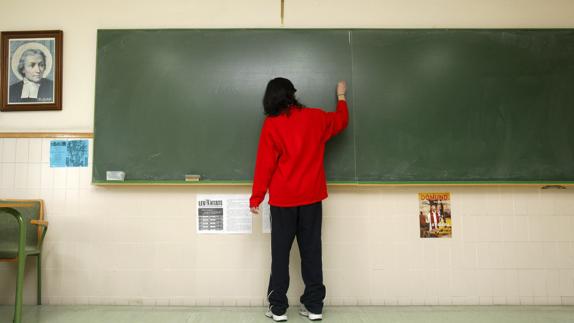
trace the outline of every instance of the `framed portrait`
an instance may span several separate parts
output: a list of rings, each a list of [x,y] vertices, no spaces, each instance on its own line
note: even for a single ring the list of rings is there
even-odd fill
[[[1,75],[0,82],[1,89],[2,111],[62,110],[62,75],[63,31],[17,31],[15,32],[1,32],[1,49],[2,55],[0,71]]]

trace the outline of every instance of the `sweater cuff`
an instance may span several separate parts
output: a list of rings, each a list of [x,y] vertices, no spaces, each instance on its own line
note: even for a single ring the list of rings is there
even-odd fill
[[[263,200],[258,198],[252,197],[250,199],[250,208],[254,207],[258,207],[261,203]]]

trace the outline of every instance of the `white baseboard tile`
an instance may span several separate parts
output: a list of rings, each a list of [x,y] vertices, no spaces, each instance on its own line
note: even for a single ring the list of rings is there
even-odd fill
[[[88,300],[88,304],[91,305],[100,305],[102,304],[102,300],[101,297],[89,297]]]
[[[86,296],[77,296],[73,297],[67,297],[62,300],[65,302],[65,304],[76,305],[88,305],[90,297]]]
[[[411,298],[411,305],[418,305],[416,306],[424,305],[426,300],[426,298],[424,297],[420,297],[419,296]]]
[[[176,306],[174,307],[180,306],[184,306],[184,298],[182,297],[173,297],[168,299],[168,306]]]
[[[250,299],[248,298],[240,298],[236,299],[236,306],[243,307],[249,307],[250,305]]]
[[[399,297],[397,300],[397,305],[402,306],[409,305],[413,305],[412,300],[412,298],[408,297]]]
[[[195,305],[193,306],[204,307],[211,306],[211,303],[209,298],[206,298],[202,297],[200,298],[196,298],[194,299]]]
[[[251,298],[250,301],[250,306],[267,306],[268,304],[268,302],[266,298]]]
[[[344,304],[344,300],[341,298],[330,298],[328,301],[328,306],[343,306]]]
[[[548,297],[547,304],[550,305],[561,305],[562,303],[561,297],[557,296],[550,296],[552,297]]]
[[[194,301],[195,302],[194,306],[208,306],[210,305],[210,301],[209,298],[195,298]]]
[[[479,297],[475,296],[459,296],[455,297],[452,297],[452,304],[455,305],[475,305],[479,304]]]
[[[155,305],[158,306],[169,306],[170,302],[170,299],[168,298],[159,298],[161,299],[156,299]]]
[[[45,303],[45,304],[50,305],[63,305],[62,300],[62,298],[58,296],[52,296],[48,297],[46,302]]]
[[[197,299],[194,297],[185,297],[181,299],[183,300],[183,306],[197,306]]]
[[[342,298],[343,302],[343,306],[357,306],[357,299],[355,298]]]
[[[238,306],[237,305],[237,299],[231,298],[225,298],[221,300],[223,301],[222,302],[223,306],[230,307]]]
[[[223,306],[224,304],[224,299],[220,298],[210,298],[209,297],[207,306]]]
[[[155,306],[157,306],[157,299],[153,298],[143,298],[139,300],[136,300],[136,303],[132,305]],[[131,305],[133,304],[129,304]]]
[[[14,303],[14,297],[0,297],[0,304],[5,305],[13,305]]]
[[[367,298],[359,298],[361,299],[357,299],[356,304],[359,306],[368,306],[372,305],[371,302],[371,300]]]
[[[520,299],[520,305],[534,305],[534,297],[530,296],[521,296]]]
[[[520,305],[520,297],[516,296],[511,296],[513,297],[506,297],[506,305]]]
[[[116,303],[116,299],[112,298],[105,297],[107,298],[101,298],[101,304],[99,305],[121,305]]]
[[[425,304],[423,305],[439,305],[438,296],[429,296],[425,298]]]
[[[392,304],[386,304],[384,298],[371,298],[370,301],[371,305],[375,306],[390,305]],[[393,300],[395,299],[391,299],[389,300]],[[394,305],[396,305],[395,303]]]
[[[479,305],[493,305],[493,297],[489,296],[481,296],[479,299]]]
[[[142,306],[143,304],[143,300],[141,299],[129,298],[119,297],[114,300],[115,305],[126,306]]]
[[[392,306],[396,306],[398,305],[398,301],[396,298],[392,298],[389,297],[378,300],[372,300],[372,305],[381,305]]]
[[[128,299],[128,305],[141,306],[155,306],[156,304],[156,299],[154,298],[136,298],[132,299]]]
[[[443,296],[438,298],[438,304],[441,305],[453,305],[453,302],[452,297],[445,297]]]
[[[136,299],[130,301],[129,299],[121,298],[117,297],[119,298],[115,298],[111,299],[111,303],[113,304],[107,304],[110,305],[126,306],[129,305],[142,305],[140,302],[142,301],[134,300]]]
[[[492,297],[492,304],[495,305],[507,305],[507,299],[506,297],[496,296],[494,297]]]
[[[535,296],[533,301],[534,303],[534,305],[549,305],[548,298],[549,297],[543,296]]]

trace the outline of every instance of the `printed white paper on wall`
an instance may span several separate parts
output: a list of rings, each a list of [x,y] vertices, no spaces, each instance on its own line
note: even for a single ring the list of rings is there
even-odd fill
[[[197,233],[252,233],[252,218],[249,207],[249,195],[197,195]]]

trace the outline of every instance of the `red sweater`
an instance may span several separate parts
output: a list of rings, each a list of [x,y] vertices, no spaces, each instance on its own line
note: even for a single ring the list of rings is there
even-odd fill
[[[290,107],[288,111],[280,115],[266,118],[262,127],[258,149],[250,206],[257,207],[263,200],[268,188],[270,197],[269,204],[275,206],[285,207],[311,204],[322,200],[327,197],[326,179],[323,165],[325,145],[330,138],[344,129],[348,123],[348,111],[346,101],[340,100],[337,105],[337,112],[328,112],[315,108]]]

